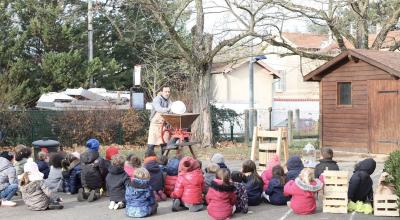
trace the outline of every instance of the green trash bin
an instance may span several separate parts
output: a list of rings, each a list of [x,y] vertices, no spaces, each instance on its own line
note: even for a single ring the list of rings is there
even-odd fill
[[[34,150],[34,157],[36,161],[37,159],[38,153],[41,151],[47,152],[48,154],[58,152],[60,148],[60,142],[53,140],[45,139],[45,138],[41,140],[37,140],[33,142],[32,143]]]

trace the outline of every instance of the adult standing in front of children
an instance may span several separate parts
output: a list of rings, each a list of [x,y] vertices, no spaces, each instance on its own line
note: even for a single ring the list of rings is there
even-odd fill
[[[107,165],[104,159],[99,156],[99,150],[100,144],[98,140],[94,139],[89,139],[86,144],[87,150],[86,152],[82,153],[80,157],[81,161],[81,182],[84,189],[79,189],[78,194],[78,201],[83,201],[87,199],[90,203],[91,202],[100,198],[100,189],[105,187],[105,179],[108,173]]]
[[[153,100],[152,104],[152,108],[150,118],[150,123],[148,139],[147,146],[148,144],[148,151],[154,151],[154,147],[158,144],[161,148],[161,154],[163,154],[166,145],[162,138],[162,129],[164,122],[164,120],[161,114],[170,112],[170,108],[172,103],[170,99],[170,87],[166,86],[163,86],[160,95],[156,96]]]
[[[16,172],[16,170],[12,163],[12,161],[14,158],[13,154],[7,151],[5,151],[0,154],[0,199],[1,197],[0,204],[2,206],[14,206],[17,204],[14,202],[10,201],[11,199],[16,193],[18,189],[18,182]]]

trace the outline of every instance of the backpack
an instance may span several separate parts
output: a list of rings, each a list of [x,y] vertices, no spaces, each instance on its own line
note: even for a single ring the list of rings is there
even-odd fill
[[[82,185],[91,189],[95,189],[100,188],[103,186],[103,178],[101,174],[99,166],[100,160],[100,158],[98,158],[92,163],[86,164],[82,164],[81,177],[82,181]]]

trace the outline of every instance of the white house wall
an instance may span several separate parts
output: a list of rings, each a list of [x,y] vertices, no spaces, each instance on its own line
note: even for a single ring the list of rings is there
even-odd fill
[[[265,52],[267,57],[268,58],[262,61],[277,71],[284,71],[286,75],[285,80],[286,78],[285,85],[286,90],[274,93],[274,98],[297,99],[319,99],[319,84],[316,82],[304,82],[303,76],[321,65],[327,61],[320,60],[313,60],[305,58],[302,58],[302,65],[300,65],[300,56],[297,55],[293,56],[287,56],[281,57],[278,54],[282,54],[289,52],[288,50],[280,47],[269,46]],[[279,53],[277,54],[271,54],[272,53]]]
[[[270,46],[266,49],[267,59],[263,60],[267,65],[279,72],[284,72],[286,76],[281,78],[286,80],[285,81],[284,91],[276,91],[273,96],[272,127],[287,119],[288,111],[292,110],[294,115],[296,109],[300,109],[300,117],[303,119],[309,119],[318,120],[319,114],[319,86],[318,82],[304,82],[303,76],[326,62],[322,60],[314,60],[303,58],[301,60],[302,65],[300,65],[300,56],[297,55],[293,56],[279,56],[279,54],[290,53],[286,48]]]
[[[242,113],[249,108],[249,82],[248,63],[247,63],[227,74],[213,74],[211,78],[211,84],[210,99],[217,107],[234,109],[237,113]],[[254,64],[254,91],[255,107],[260,113],[258,116],[258,124],[262,124],[263,128],[269,125],[269,121],[267,108],[272,107],[272,87],[273,77],[271,73],[257,64]],[[234,133],[244,133],[244,116],[240,122],[241,126],[234,126]],[[225,131],[229,131],[229,125],[225,125]]]
[[[226,74],[213,74],[211,80],[211,89],[210,100],[220,103],[239,104],[247,104],[248,106],[249,100],[248,65],[245,64],[231,72]],[[272,106],[272,85],[273,77],[268,71],[256,64],[254,66],[254,90],[255,108],[267,108]]]

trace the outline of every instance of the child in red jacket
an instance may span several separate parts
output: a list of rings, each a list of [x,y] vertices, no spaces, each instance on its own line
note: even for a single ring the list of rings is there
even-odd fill
[[[318,179],[314,179],[314,171],[309,168],[304,168],[301,172],[299,176],[294,180],[290,180],[284,187],[284,196],[293,196],[290,202],[290,206],[295,214],[305,215],[314,213],[316,208],[316,204],[315,193],[322,189],[323,183]]]
[[[213,180],[206,196],[206,200],[208,205],[207,207],[208,213],[211,218],[215,220],[222,220],[229,219],[233,214],[233,206],[235,205],[236,201],[235,186],[231,183],[230,178],[230,173],[226,168],[222,168],[217,171],[217,179]]]
[[[202,194],[204,187],[204,180],[199,161],[196,160],[191,157],[183,157],[179,164],[179,172],[178,177],[176,181],[174,190],[171,194],[171,198],[174,198],[173,202],[172,211],[178,211],[182,209],[188,208],[190,212],[195,212],[203,210],[203,199]]]

